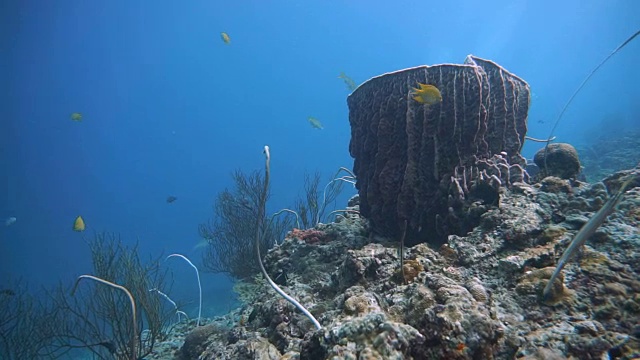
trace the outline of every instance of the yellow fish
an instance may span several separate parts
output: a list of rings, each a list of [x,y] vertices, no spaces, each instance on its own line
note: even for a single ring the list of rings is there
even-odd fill
[[[80,232],[85,230],[85,224],[81,216],[77,216],[77,217],[74,222],[73,229],[75,231]]]
[[[71,120],[76,121],[82,121],[82,114],[78,112],[75,112],[71,114]]]
[[[413,99],[421,104],[432,105],[436,104],[442,101],[442,97],[440,92],[436,86],[419,83],[418,84],[420,88],[412,88]]]
[[[343,72],[342,71],[338,77],[338,78],[343,79],[349,90],[352,91],[356,89],[356,83],[348,76]]]
[[[224,43],[226,44],[230,44],[231,40],[229,35],[225,32],[221,32],[221,37]]]
[[[323,129],[322,123],[320,121],[313,117],[308,117],[308,120],[310,124],[313,128],[319,129]]]

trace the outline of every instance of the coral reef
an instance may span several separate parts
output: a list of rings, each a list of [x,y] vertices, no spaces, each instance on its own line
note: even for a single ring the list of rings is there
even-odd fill
[[[541,171],[541,177],[552,176],[564,179],[576,178],[581,168],[577,150],[572,145],[565,143],[556,143],[552,144],[549,144],[546,149],[542,148],[535,154],[534,159],[535,163]]]
[[[286,238],[291,239],[298,239],[301,241],[312,244],[321,242],[327,240],[327,234],[321,230],[311,229],[302,230],[300,229],[294,228],[287,234]]]
[[[638,164],[640,151],[640,129],[634,128],[621,129],[618,131],[611,131],[611,123],[607,123],[607,127],[600,132],[600,136],[592,136],[587,144],[578,147],[578,149],[583,167],[583,173],[589,182],[600,181],[610,174],[617,171],[630,168]]]
[[[498,196],[496,188],[509,184],[524,176],[525,161],[520,154],[526,131],[526,122],[531,93],[527,83],[493,62],[468,55],[464,64],[446,64],[411,68],[375,77],[359,86],[348,98],[351,132],[350,153],[355,160],[354,165],[363,216],[370,220],[374,230],[386,236],[398,239],[407,221],[407,245],[413,245],[423,242],[442,244],[450,233],[463,234],[475,226],[482,201],[496,202]],[[433,105],[423,105],[412,99],[410,90],[419,83],[433,85],[439,89],[443,101]]]
[[[287,290],[309,309],[324,327],[317,331],[310,320],[273,292],[266,284],[256,284],[254,300],[226,318],[232,326],[216,326],[214,331],[199,329],[177,354],[190,353],[190,358],[209,359],[542,359],[564,358],[585,359],[631,359],[640,352],[640,230],[636,210],[640,204],[640,168],[612,175],[603,185],[558,179],[552,181],[562,186],[519,183],[502,190],[498,204],[489,208],[481,218],[481,223],[465,236],[453,235],[437,251],[425,243],[405,248],[405,281],[398,276],[399,261],[396,243],[374,234],[365,219],[354,213],[344,214],[334,223],[320,225],[314,229],[326,235],[322,241],[303,241],[296,237],[289,237],[265,256],[265,265],[270,273],[287,272]],[[554,299],[542,299],[542,291],[554,269],[556,260],[583,224],[597,211],[625,176],[636,176],[617,209],[588,242],[579,258],[569,263],[554,284]],[[354,199],[351,209],[356,210],[358,205]]]
[[[527,83],[492,62],[470,56],[463,65],[426,66],[385,74],[365,82],[348,97],[352,135],[349,149],[355,160],[358,193],[332,224],[319,222],[317,180],[308,180],[305,186],[310,210],[303,229],[295,228],[265,254],[260,271],[270,284],[259,280],[238,284],[242,307],[185,335],[185,328],[160,344],[150,357],[159,358],[170,347],[177,359],[556,359],[632,359],[640,352],[640,211],[640,168],[618,172],[600,183],[588,184],[577,178],[580,166],[576,151],[569,144],[552,144],[546,153],[550,176],[529,178],[520,151],[524,139],[530,97]],[[415,85],[436,87],[442,101],[418,102],[410,96]],[[558,267],[558,260],[572,242],[571,250],[583,248],[579,257]],[[590,231],[586,242],[571,241],[585,224]],[[264,189],[269,187],[269,149],[265,146],[266,166]],[[267,198],[264,194],[257,204],[263,209]],[[176,339],[184,338],[184,344],[176,350]],[[535,163],[544,168],[538,153]],[[260,210],[257,217],[259,226],[264,210]],[[349,172],[348,183],[356,178]]]

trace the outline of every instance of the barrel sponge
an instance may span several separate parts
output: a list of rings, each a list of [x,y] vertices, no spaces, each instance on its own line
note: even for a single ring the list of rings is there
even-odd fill
[[[469,55],[464,64],[446,64],[415,67],[381,75],[366,81],[348,97],[349,117],[351,128],[350,153],[353,158],[362,215],[370,220],[374,230],[384,235],[398,238],[407,221],[407,245],[425,242],[436,244],[443,242],[448,234],[467,231],[469,225],[454,212],[480,182],[492,179],[494,184],[508,185],[518,171],[512,173],[508,170],[513,167],[524,168],[525,161],[520,152],[527,129],[526,122],[530,99],[530,89],[526,82],[493,62]],[[412,98],[411,92],[419,83],[432,85],[438,88],[442,96],[442,102],[431,105],[421,104]],[[508,168],[485,169],[497,153]]]

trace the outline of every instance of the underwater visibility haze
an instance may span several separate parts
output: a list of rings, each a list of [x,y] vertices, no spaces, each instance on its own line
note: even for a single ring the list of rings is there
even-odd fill
[[[310,359],[368,355],[379,358],[505,359],[517,356],[574,356],[600,351],[613,358],[631,358],[640,351],[640,286],[638,280],[640,201],[640,103],[638,99],[640,44],[640,1],[408,1],[400,3],[377,1],[154,1],[9,1],[0,4],[2,98],[0,102],[1,131],[0,267],[0,358],[92,358],[229,359],[255,354]],[[566,347],[558,338],[509,335],[536,333],[535,321],[574,326],[575,333],[596,333],[602,341],[578,339]],[[611,299],[607,310],[566,300],[600,282],[607,293],[636,300],[623,304]],[[467,298],[477,317],[461,317],[461,330],[447,332],[459,302]],[[623,285],[575,274],[602,263]],[[564,106],[588,75],[622,43],[576,94],[554,128]],[[521,317],[513,304],[527,304],[538,312]],[[592,260],[572,260],[585,242]],[[567,320],[577,308],[587,308],[580,323]],[[550,277],[574,236],[577,244]],[[194,345],[194,330],[209,342]],[[271,288],[280,286],[290,299],[284,300]],[[42,323],[65,323],[55,331]],[[589,235],[603,248],[590,249]],[[371,323],[383,333],[366,333]],[[503,279],[501,271],[523,275]],[[589,234],[575,236],[584,224]],[[475,322],[484,328],[471,330],[467,325]],[[319,335],[334,327],[333,337]],[[123,318],[109,318],[107,308]],[[501,315],[491,320],[487,308]],[[24,342],[27,333],[40,334]]]

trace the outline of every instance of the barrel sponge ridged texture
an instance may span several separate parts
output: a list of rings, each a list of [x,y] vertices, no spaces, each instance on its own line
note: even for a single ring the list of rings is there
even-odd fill
[[[411,68],[377,76],[360,85],[348,98],[349,118],[351,129],[350,153],[353,158],[362,215],[369,219],[376,231],[390,237],[398,237],[407,222],[407,244],[426,242],[436,243],[447,236],[447,230],[437,223],[451,211],[448,201],[451,177],[468,169],[472,170],[479,160],[489,159],[495,154],[505,152],[510,163],[524,165],[525,161],[520,154],[527,128],[526,122],[530,99],[530,89],[526,82],[493,62],[469,55],[464,64],[444,64]],[[435,85],[442,93],[442,102],[432,105],[420,104],[412,98],[411,91],[418,83]]]

